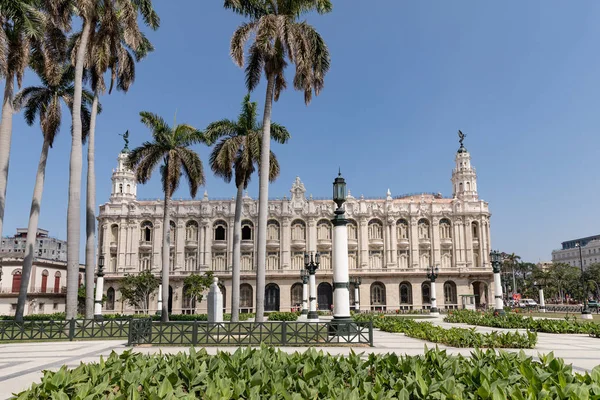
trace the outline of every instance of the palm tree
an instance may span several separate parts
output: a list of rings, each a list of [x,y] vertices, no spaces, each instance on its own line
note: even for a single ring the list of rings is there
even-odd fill
[[[266,97],[262,124],[263,134],[261,141],[261,157],[259,171],[259,209],[257,247],[256,321],[262,323],[264,314],[265,268],[266,258],[266,238],[268,203],[269,163],[272,101],[277,101],[282,90],[286,88],[284,72],[287,65],[286,58],[296,66],[293,84],[295,89],[304,91],[305,103],[310,104],[313,90],[317,96],[324,86],[324,78],[329,68],[330,60],[328,48],[319,33],[310,25],[305,22],[299,22],[299,17],[314,10],[321,14],[332,11],[331,0],[276,0],[266,1],[244,0],[224,0],[224,7],[251,20],[247,23],[243,23],[231,37],[230,52],[234,62],[240,67],[245,67],[244,48],[252,33],[254,33],[254,41],[249,48],[249,57],[246,67],[246,86],[250,93],[256,88],[261,78],[263,71],[267,80]]]
[[[42,199],[46,163],[49,149],[53,146],[54,140],[60,129],[62,112],[61,105],[61,99],[70,109],[72,105],[74,90],[73,82],[74,78],[74,68],[69,65],[63,64],[61,73],[56,76],[49,77],[45,72],[42,60],[33,58],[31,67],[38,75],[41,81],[41,86],[33,86],[24,89],[15,96],[14,105],[15,110],[25,109],[24,117],[30,127],[38,117],[43,137],[43,144],[35,182],[29,220],[21,284],[15,316],[16,321],[21,322],[23,318],[34,253],[34,248]],[[83,95],[82,111],[84,130],[89,130],[90,113],[89,108],[93,95],[88,91],[84,90]]]
[[[141,14],[144,23],[153,29],[157,29],[160,21],[153,8],[151,0],[108,0],[101,2],[90,0],[75,0],[75,8],[82,21],[82,29],[74,59],[75,71],[75,88],[72,112],[72,136],[69,173],[69,190],[67,220],[67,294],[66,317],[71,318],[75,317],[77,312],[77,291],[79,260],[80,221],[80,202],[82,163],[82,120],[80,110],[82,100],[83,74],[89,48],[89,41],[92,34],[95,30],[103,10],[113,10],[117,13],[122,13],[125,19],[125,26],[132,28],[129,33],[139,32],[137,21],[138,14]],[[139,40],[139,35],[132,34],[130,38],[133,41]],[[86,280],[90,278],[88,273]]]
[[[13,104],[14,84],[15,78],[20,89],[24,73],[29,61],[31,41],[42,37],[45,23],[45,16],[38,7],[38,0],[23,0],[19,1],[0,1],[0,78],[5,78],[5,86],[2,107],[2,115],[0,125],[0,237],[3,229],[3,219],[5,210],[10,150],[12,134],[12,120],[14,112]]]
[[[212,171],[218,176],[222,177],[226,182],[230,182],[234,174],[237,191],[234,221],[232,275],[231,322],[238,322],[239,310],[240,282],[241,234],[241,219],[243,190],[247,188],[252,174],[260,160],[262,128],[256,121],[257,111],[257,104],[250,101],[250,94],[246,95],[242,104],[242,110],[236,121],[226,119],[211,123],[205,131],[206,141],[210,145],[220,139],[219,143],[215,146],[210,156],[210,163]],[[290,136],[286,128],[275,123],[271,123],[271,137],[281,144],[286,143]],[[270,152],[269,179],[272,183],[279,174],[279,165],[275,155]]]
[[[202,133],[192,126],[187,124],[181,124],[171,127],[160,117],[155,114],[145,111],[140,113],[142,123],[152,130],[153,142],[146,142],[129,153],[127,164],[134,172],[139,183],[145,184],[150,178],[157,165],[163,160],[160,170],[164,196],[162,259],[162,299],[168,299],[169,287],[169,263],[170,245],[169,230],[170,224],[169,213],[170,201],[173,194],[179,186],[182,174],[188,182],[192,199],[196,196],[198,188],[204,184],[204,176],[202,163],[197,153],[189,149],[191,145],[205,141]],[[161,321],[168,322],[168,302],[164,300],[161,312]]]
[[[84,73],[84,80],[91,82],[94,97],[92,105],[89,136],[88,140],[86,192],[86,237],[85,260],[86,303],[85,310],[86,318],[93,318],[95,257],[95,227],[96,193],[95,170],[95,129],[99,96],[105,92],[106,88],[104,78],[105,73],[110,70],[110,80],[109,95],[116,83],[118,90],[127,92],[135,79],[135,62],[139,62],[150,52],[154,50],[153,46],[144,34],[140,32],[137,26],[129,26],[125,13],[119,12],[112,7],[104,7],[99,9],[98,16],[98,27],[96,31],[91,32]],[[76,53],[81,33],[72,38],[72,55]]]
[[[511,267],[512,271],[513,291],[513,293],[518,293],[517,287],[516,284],[515,272],[515,268],[519,263],[521,259],[521,257],[517,255],[513,252],[514,253],[508,254],[505,253],[503,258],[503,262],[507,267]]]

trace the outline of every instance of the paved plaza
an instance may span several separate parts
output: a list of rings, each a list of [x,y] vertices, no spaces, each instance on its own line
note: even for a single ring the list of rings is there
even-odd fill
[[[100,341],[42,342],[0,344],[0,399],[8,399],[12,393],[26,389],[33,382],[38,382],[42,375],[42,370],[55,370],[64,365],[75,368],[82,362],[97,362],[100,356],[108,357],[112,351],[120,353],[128,349],[126,341],[104,340]],[[538,344],[535,349],[523,350],[528,355],[535,356],[553,351],[555,356],[563,358],[566,362],[572,364],[576,372],[588,371],[600,363],[600,340],[581,334],[558,334],[538,333]],[[436,345],[432,343],[407,337],[402,334],[388,333],[374,330],[374,347],[366,347],[354,348],[355,352],[382,354],[393,352],[397,354],[417,355],[423,353],[425,346],[430,348]],[[134,350],[141,353],[175,353],[188,350],[188,347],[138,347]],[[351,347],[323,347],[322,349],[331,354],[350,354]],[[439,349],[444,349],[453,354],[469,355],[472,349],[468,348],[461,349],[440,345]],[[215,354],[218,350],[235,351],[235,347],[206,347],[209,354]],[[439,318],[432,321],[444,327],[467,327],[467,325],[445,323]],[[281,347],[281,350],[290,352],[307,350],[307,347]],[[476,327],[479,332],[506,331],[496,328]]]

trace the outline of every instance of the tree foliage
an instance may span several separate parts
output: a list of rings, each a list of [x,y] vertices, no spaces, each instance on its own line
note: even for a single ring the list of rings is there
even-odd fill
[[[198,303],[202,301],[204,293],[210,286],[213,280],[213,275],[212,271],[208,271],[202,275],[200,275],[193,273],[184,279],[184,295],[190,297],[192,304]]]
[[[136,275],[127,274],[121,282],[120,292],[123,300],[127,301],[131,306],[142,309],[144,314],[148,314],[149,304],[150,299],[159,286],[159,281],[151,272],[146,270]]]

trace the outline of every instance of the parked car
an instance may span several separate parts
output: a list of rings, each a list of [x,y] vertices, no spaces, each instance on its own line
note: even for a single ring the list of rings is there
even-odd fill
[[[531,308],[536,307],[538,306],[537,302],[532,299],[521,299],[519,302],[519,307],[524,308]]]
[[[592,300],[588,301],[588,306],[589,308],[598,310],[600,306],[599,302],[596,300]]]

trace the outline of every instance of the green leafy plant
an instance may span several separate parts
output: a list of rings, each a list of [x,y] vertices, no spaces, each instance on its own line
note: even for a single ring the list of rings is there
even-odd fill
[[[269,314],[268,319],[270,321],[297,321],[298,316],[299,315],[293,312],[273,312]]]
[[[476,350],[468,357],[448,355],[445,351],[427,349],[422,356],[399,356],[395,354],[361,356],[353,352],[348,356],[334,356],[312,349],[304,353],[291,354],[263,346],[259,349],[241,348],[232,354],[223,352],[211,356],[203,349],[196,351],[192,347],[188,353],[143,355],[128,350],[121,354],[112,353],[106,360],[101,358],[99,363],[82,364],[73,369],[62,368],[55,372],[45,370],[42,380],[14,397],[19,400],[36,399],[92,399],[96,398],[149,399],[195,398],[210,399],[318,399],[444,399],[574,399],[597,398],[600,385],[600,366],[587,373],[574,373],[571,366],[551,354],[539,356],[539,362],[523,354]]]
[[[202,301],[205,290],[211,286],[213,279],[213,275],[212,271],[208,271],[201,275],[193,273],[188,276],[184,279],[184,294],[190,298],[192,304],[200,303]]]
[[[148,314],[149,304],[150,298],[158,288],[159,284],[158,280],[150,271],[146,270],[134,275],[127,274],[121,282],[120,290],[122,299],[128,302],[131,306],[142,309],[144,314]]]

